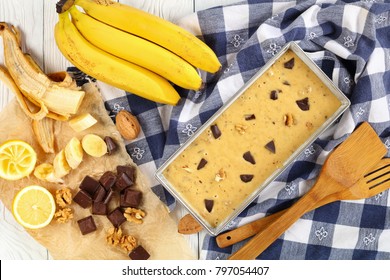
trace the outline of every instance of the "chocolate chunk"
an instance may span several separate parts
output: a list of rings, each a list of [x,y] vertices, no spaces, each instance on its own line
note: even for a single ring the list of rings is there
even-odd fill
[[[117,207],[107,215],[107,217],[110,221],[115,227],[119,227],[122,223],[126,221],[126,219],[119,207]]]
[[[222,134],[217,125],[218,124],[214,124],[213,126],[212,124],[210,128],[213,135],[215,139],[218,139],[221,135]]]
[[[98,181],[87,175],[88,176],[85,176],[79,187],[82,190],[86,192],[92,197],[93,197],[95,192],[98,188],[100,185]]]
[[[123,194],[120,195],[120,206],[123,207],[127,207],[138,208],[141,202],[142,198],[142,192],[135,190],[130,189],[126,189]]]
[[[306,98],[299,100],[296,101],[296,103],[298,106],[302,111],[308,111],[310,108],[309,104],[309,100],[307,96]]]
[[[150,255],[141,245],[138,245],[131,253],[130,251],[129,257],[133,260],[145,260],[149,259]]]
[[[92,216],[87,216],[89,217],[86,217],[77,221],[78,224],[81,232],[84,236],[85,235],[94,231],[97,229],[96,225]]]
[[[104,187],[100,185],[96,192],[95,193],[93,197],[93,201],[97,202],[104,201],[102,200],[106,197],[106,193],[107,193]]]
[[[253,164],[257,163],[255,161],[255,160],[250,151],[248,151],[243,154],[243,158],[247,161]]]
[[[290,86],[292,85],[288,82],[290,81],[285,80],[284,82],[283,80],[283,84],[289,86]]]
[[[270,94],[270,99],[275,100],[279,99],[278,98],[278,93],[281,91],[277,90],[272,90]]]
[[[86,208],[90,207],[92,203],[92,197],[86,192],[82,190],[78,190],[80,191],[74,196],[73,201],[80,205],[81,207]]]
[[[116,151],[117,147],[117,146],[115,142],[111,137],[107,136],[103,138],[105,139],[104,140],[107,146],[107,151],[109,156],[110,155],[114,152]]]
[[[247,120],[247,121],[256,119],[255,114],[248,114],[246,115],[245,116],[245,120]]]
[[[273,140],[269,142],[265,145],[265,148],[269,150],[270,152],[275,153],[276,151],[274,140]]]
[[[288,69],[293,69],[293,68],[295,64],[294,58],[291,58],[290,60],[284,63],[284,67]]]
[[[111,171],[107,171],[100,177],[99,182],[105,189],[107,191],[115,185],[116,179],[117,177],[115,173]]]
[[[104,204],[106,203],[99,201],[101,202],[93,202],[92,207],[92,214],[99,215],[107,215],[107,204]]]
[[[199,163],[197,167],[197,170],[199,170],[203,168],[208,162],[208,161],[203,158],[202,158]]]
[[[107,192],[107,193],[103,201],[104,204],[108,204],[110,201],[114,193],[113,189],[109,189]]]
[[[133,185],[134,184],[133,182],[128,176],[125,172],[123,172],[119,174],[115,183],[115,187],[117,191],[121,192],[123,190]]]
[[[134,166],[126,165],[120,165],[118,166],[117,167],[117,174],[119,175],[124,172],[134,183],[135,181],[135,173],[136,171]]]
[[[254,175],[250,174],[242,174],[241,176],[240,174],[240,179],[244,182],[246,183],[251,181],[253,179]]]
[[[206,210],[210,213],[212,211],[214,204],[214,200],[205,199],[204,201]]]

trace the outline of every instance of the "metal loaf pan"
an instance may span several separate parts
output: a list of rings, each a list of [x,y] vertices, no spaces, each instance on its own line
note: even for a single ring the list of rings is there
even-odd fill
[[[217,235],[252,202],[255,198],[259,196],[262,190],[275,179],[310,145],[335,121],[339,118],[344,111],[349,107],[350,102],[347,98],[324,73],[305,53],[296,43],[292,42],[287,44],[252,77],[246,84],[203,125],[157,170],[155,175],[157,180],[174,196],[176,200],[183,204],[185,207],[211,235]],[[213,227],[198,214],[181,196],[175,188],[167,179],[163,174],[164,171],[205,129],[209,128],[212,123],[216,121],[219,116],[232,104],[262,75],[289,49],[293,51],[319,78],[337,98],[341,104],[335,113],[327,119],[323,125],[312,134],[310,138],[305,141],[282,165],[282,167],[278,169],[270,176],[252,193],[243,201],[229,217],[220,222],[219,226]]]

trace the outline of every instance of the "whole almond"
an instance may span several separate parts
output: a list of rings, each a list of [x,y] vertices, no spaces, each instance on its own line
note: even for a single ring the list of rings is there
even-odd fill
[[[202,225],[197,222],[193,217],[191,214],[188,214],[186,215],[180,219],[178,226],[178,232],[182,234],[193,234],[199,232],[204,229],[203,228]]]
[[[116,126],[118,130],[122,137],[128,140],[131,140],[136,139],[140,132],[140,125],[136,117],[126,110],[121,110],[116,116]]]

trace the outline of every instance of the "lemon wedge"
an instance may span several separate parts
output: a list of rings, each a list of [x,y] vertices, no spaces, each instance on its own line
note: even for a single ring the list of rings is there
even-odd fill
[[[36,153],[30,145],[24,141],[20,140],[9,140],[0,145],[0,177],[7,180],[17,180],[27,176],[34,170],[37,159]]]

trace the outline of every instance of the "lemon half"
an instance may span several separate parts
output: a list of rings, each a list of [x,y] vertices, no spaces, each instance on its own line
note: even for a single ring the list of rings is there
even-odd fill
[[[36,185],[32,185],[23,188],[18,192],[14,198],[12,209],[12,212],[17,222],[21,224],[24,228],[35,229],[42,228],[46,226],[50,223],[53,218],[56,209],[55,202],[53,195],[45,188],[41,186]]]
[[[7,180],[17,180],[27,176],[34,170],[37,159],[37,155],[33,148],[29,144],[24,141],[20,140],[9,140],[0,145],[0,177]]]

